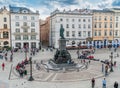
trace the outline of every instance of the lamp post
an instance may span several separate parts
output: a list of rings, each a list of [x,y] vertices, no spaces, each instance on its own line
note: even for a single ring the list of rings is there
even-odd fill
[[[110,56],[111,60],[111,63],[110,72],[113,72],[113,53],[112,51]]]
[[[32,76],[32,57],[29,58],[30,64],[30,76],[28,80],[29,81],[33,81],[34,79]]]

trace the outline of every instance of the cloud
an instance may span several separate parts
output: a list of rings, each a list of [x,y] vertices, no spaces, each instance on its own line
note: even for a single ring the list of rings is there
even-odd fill
[[[102,9],[104,8],[108,8],[112,7],[113,0],[102,0],[102,2],[98,3],[98,7]]]
[[[114,6],[120,6],[120,0],[0,0],[0,5],[1,7],[6,6],[8,7],[10,5],[14,6],[25,7],[29,8],[34,11],[38,10],[40,13],[40,18],[45,19],[47,15],[48,17],[52,11],[53,12],[56,9],[58,8],[60,10],[64,10],[64,9],[68,10],[71,9],[71,10],[83,8],[94,9],[99,9],[108,8]]]

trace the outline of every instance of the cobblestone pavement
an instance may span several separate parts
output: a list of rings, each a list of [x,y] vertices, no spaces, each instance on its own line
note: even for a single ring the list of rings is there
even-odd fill
[[[36,80],[31,82],[26,79],[22,78],[20,78],[14,74],[12,72],[10,79],[11,80],[8,80],[11,66],[11,64],[13,64],[13,68],[18,62],[20,62],[25,59],[25,53],[21,53],[17,52],[18,53],[14,53],[14,58],[13,62],[6,61],[2,60],[0,60],[0,64],[2,64],[2,62],[5,62],[5,69],[3,72],[1,67],[0,65],[0,70],[1,74],[0,75],[0,79],[2,83],[3,86],[5,82],[6,83],[7,83],[9,87],[10,88],[49,88],[67,88],[91,88],[91,84],[90,80],[77,80],[78,77],[80,79],[78,75],[76,77],[76,74],[79,74],[81,77],[86,78],[82,75],[85,75],[87,79],[88,76],[89,78],[88,72],[93,73],[97,73],[99,74],[97,70],[101,70],[102,69],[97,69],[98,65],[95,65],[96,69],[94,72],[88,70],[93,70],[92,65],[91,66],[89,69],[85,70],[86,71],[82,73],[80,72],[75,72],[75,75],[74,72],[66,73],[62,73],[58,74],[51,72],[44,74],[39,74],[38,70],[37,72],[36,70],[33,76],[34,77],[35,75],[35,80],[37,75],[39,77],[36,79],[40,79],[39,78],[43,80],[44,78],[45,82],[44,82],[40,80]],[[114,72],[110,73],[106,78],[107,82],[107,88],[113,88],[113,85],[115,81],[118,81],[120,84],[120,57],[116,57],[116,54],[119,53],[120,55],[120,49],[116,51],[118,52],[116,53],[114,53],[114,56],[113,61],[117,61],[117,65],[118,66],[114,67]],[[48,60],[53,57],[55,51],[52,52],[48,51],[43,51],[45,52],[40,51],[37,55],[32,57],[34,61],[39,59],[40,61],[43,60]],[[95,55],[94,53],[94,57],[98,59],[103,60],[107,59],[110,60],[109,54],[112,52],[107,49],[97,49]],[[96,80],[95,88],[102,88],[102,81],[104,77],[94,79]],[[71,50],[69,51],[71,54],[72,58],[77,59],[76,50]],[[72,81],[57,81],[60,80],[65,80],[67,78],[70,80],[74,80]],[[72,74],[72,76],[68,77],[67,76],[67,74]],[[8,53],[8,57],[10,54],[11,53]],[[50,81],[54,81],[55,82],[50,82]],[[30,56],[28,53],[28,57]],[[40,73],[42,73],[41,70]],[[29,77],[30,76],[26,77],[29,78]]]

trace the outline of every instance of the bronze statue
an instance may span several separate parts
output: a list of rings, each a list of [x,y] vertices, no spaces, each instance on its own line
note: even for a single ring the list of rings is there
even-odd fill
[[[64,29],[62,24],[60,30],[60,35],[61,39],[64,39]]]

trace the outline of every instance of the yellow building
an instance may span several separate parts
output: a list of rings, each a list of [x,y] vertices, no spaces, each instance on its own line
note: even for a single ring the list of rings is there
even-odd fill
[[[0,9],[0,49],[4,47],[7,47],[11,45],[10,42],[10,21],[9,14],[10,14],[8,10],[7,11],[6,7],[4,7]]]
[[[96,41],[104,41],[105,40],[112,41],[114,37],[113,35],[114,31],[114,12],[106,9],[102,10],[93,10],[93,40]]]

